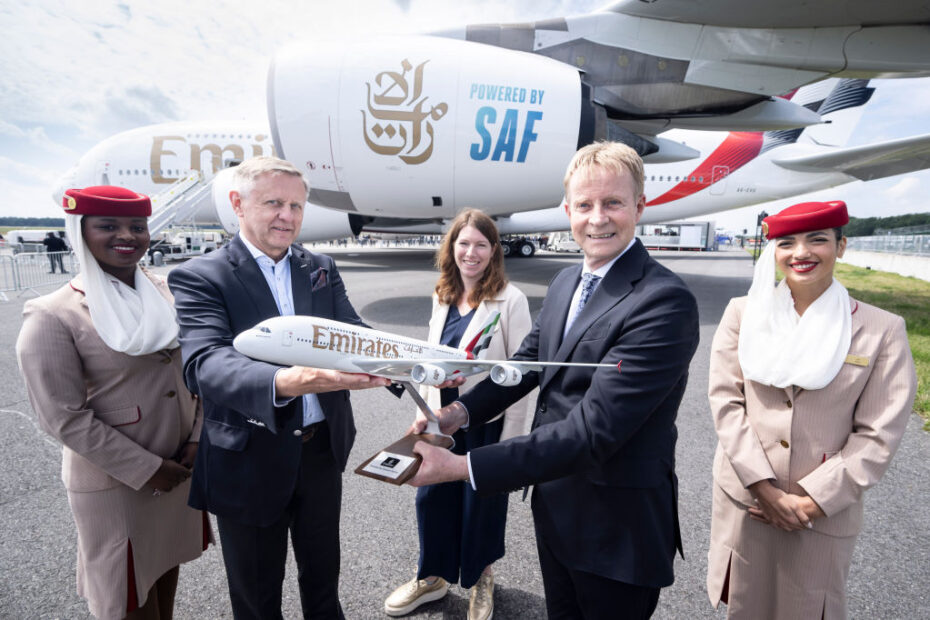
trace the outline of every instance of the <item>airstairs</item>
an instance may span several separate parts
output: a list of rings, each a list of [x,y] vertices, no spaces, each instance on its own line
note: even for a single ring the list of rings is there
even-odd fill
[[[190,220],[205,203],[211,199],[211,183],[203,183],[203,174],[199,171],[192,171],[158,194],[150,197],[152,203],[153,213],[148,222],[150,236],[154,238],[167,228]]]

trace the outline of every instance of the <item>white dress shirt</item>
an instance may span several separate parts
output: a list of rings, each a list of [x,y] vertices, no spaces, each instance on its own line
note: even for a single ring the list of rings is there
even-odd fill
[[[290,246],[281,261],[276,262],[251,243],[240,232],[239,237],[256,261],[270,289],[279,312],[283,316],[291,316],[295,315],[291,277],[291,270],[289,260],[292,253]],[[303,427],[307,426],[325,419],[316,394],[305,394],[303,398]],[[279,407],[287,404],[291,399],[279,400],[273,384],[274,405]]]

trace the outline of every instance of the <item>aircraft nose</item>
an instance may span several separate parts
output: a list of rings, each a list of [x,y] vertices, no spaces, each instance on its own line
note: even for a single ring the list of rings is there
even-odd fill
[[[76,167],[71,169],[59,178],[52,190],[52,196],[57,205],[61,206],[65,191],[76,187],[76,174],[77,170]]]
[[[236,350],[244,355],[249,356],[255,351],[253,346],[255,339],[252,333],[255,329],[249,329],[236,336],[233,341],[233,345]]]

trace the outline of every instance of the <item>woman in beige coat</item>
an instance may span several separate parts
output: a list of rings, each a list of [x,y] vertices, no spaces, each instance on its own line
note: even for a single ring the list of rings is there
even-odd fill
[[[418,575],[395,590],[385,602],[385,612],[392,616],[406,615],[424,603],[442,598],[448,590],[448,582],[461,582],[462,587],[471,589],[468,620],[486,620],[493,612],[493,580],[491,564],[504,555],[507,496],[478,497],[469,485],[460,481],[420,488],[416,496],[420,549]],[[519,347],[531,326],[528,303],[524,294],[506,280],[499,236],[492,219],[477,209],[465,209],[454,219],[437,253],[436,264],[441,274],[434,293],[428,342],[465,348],[498,311],[501,315],[485,353],[486,359],[508,359]],[[456,432],[454,450],[457,454],[528,432],[527,408],[525,399],[514,405],[498,418],[476,428]],[[465,390],[485,376],[471,376],[458,388],[420,387],[428,403],[434,410],[455,400],[460,390]]]
[[[711,604],[727,603],[728,618],[768,619],[846,618],[845,586],[855,541],[862,522],[863,492],[880,480],[898,446],[910,413],[916,389],[915,371],[902,318],[856,300],[833,277],[833,266],[846,247],[841,227],[849,221],[844,202],[798,204],[766,219],[768,245],[758,263],[749,296],[730,301],[714,338],[711,355],[709,397],[719,441],[714,463],[713,510],[707,584]],[[786,277],[774,288],[775,264]]]
[[[98,618],[171,618],[180,563],[199,557],[212,535],[205,513],[187,507],[188,486],[201,424],[197,399],[187,391],[182,376],[176,324],[169,291],[163,281],[136,267],[148,248],[147,216],[151,214],[149,198],[123,188],[103,186],[65,192],[67,230],[81,267],[81,275],[53,293],[27,302],[16,351],[32,405],[43,429],[63,444],[62,475],[78,532],[77,592],[87,599],[91,613]]]

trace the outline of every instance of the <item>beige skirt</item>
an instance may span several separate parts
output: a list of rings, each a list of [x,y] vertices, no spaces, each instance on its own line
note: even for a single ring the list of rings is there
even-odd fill
[[[170,491],[155,497],[147,486],[138,492],[124,485],[102,491],[88,492],[67,492],[78,533],[77,593],[87,599],[91,613],[100,619],[123,618],[127,614],[128,568],[129,549],[131,545],[136,590],[139,607],[144,604],[149,590],[164,573],[180,564],[198,558],[203,552],[205,539],[212,541],[212,532],[203,512],[186,506],[190,485],[189,480]]]
[[[835,537],[809,530],[787,532],[750,519],[746,507],[732,499],[716,482],[714,488],[710,547],[708,557],[707,590],[711,602],[716,609],[720,601],[729,575],[727,613],[729,619],[774,620],[820,619],[829,620],[846,618],[846,584],[856,536]]]

